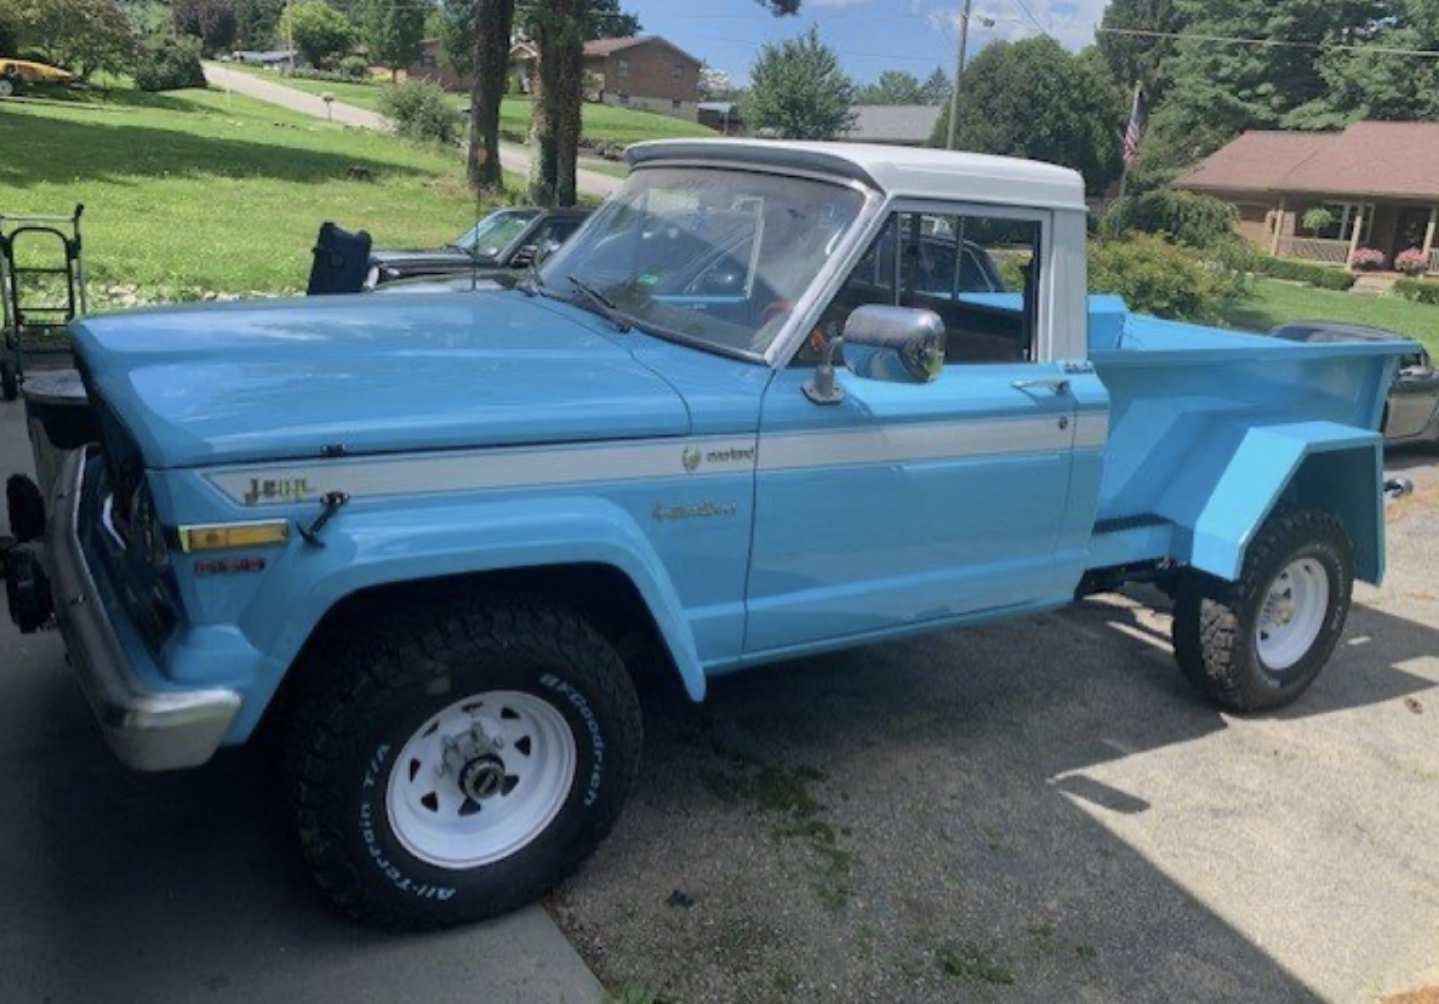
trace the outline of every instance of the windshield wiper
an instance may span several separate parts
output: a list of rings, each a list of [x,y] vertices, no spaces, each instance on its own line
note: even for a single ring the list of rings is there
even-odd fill
[[[568,279],[599,311],[607,319],[614,325],[620,333],[628,333],[632,326],[625,316],[608,297],[576,276],[570,275]]]

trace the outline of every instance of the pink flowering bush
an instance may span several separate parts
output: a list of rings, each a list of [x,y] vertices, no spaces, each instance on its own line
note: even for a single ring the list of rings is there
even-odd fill
[[[1359,271],[1374,271],[1384,269],[1388,262],[1387,256],[1381,251],[1375,248],[1363,247],[1356,250],[1350,264],[1353,269]]]
[[[1400,252],[1396,257],[1394,264],[1397,270],[1411,276],[1418,276],[1424,274],[1428,269],[1428,261],[1420,248],[1412,247]]]

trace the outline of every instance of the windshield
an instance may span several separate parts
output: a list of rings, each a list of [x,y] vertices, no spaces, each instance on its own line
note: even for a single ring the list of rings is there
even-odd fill
[[[471,229],[456,240],[453,246],[482,257],[495,258],[512,242],[538,214],[538,210],[500,210],[483,218]]]
[[[600,292],[613,307],[642,329],[730,353],[763,354],[859,213],[864,196],[850,188],[821,181],[741,171],[685,168],[646,168],[638,171],[599,209],[584,230],[552,256],[539,272],[545,288],[569,291],[571,276]]]

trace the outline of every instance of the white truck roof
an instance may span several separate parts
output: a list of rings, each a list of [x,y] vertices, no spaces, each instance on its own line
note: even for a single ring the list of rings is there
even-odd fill
[[[889,195],[1004,204],[1085,211],[1083,179],[1077,171],[1051,164],[1007,157],[924,148],[870,144],[720,138],[648,141],[628,147],[625,158],[632,167],[673,161],[726,162],[815,171],[853,178]]]

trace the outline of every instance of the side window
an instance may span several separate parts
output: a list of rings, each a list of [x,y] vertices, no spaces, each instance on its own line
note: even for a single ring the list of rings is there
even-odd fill
[[[947,331],[946,363],[1020,362],[1033,359],[1037,325],[1038,277],[1042,231],[1040,222],[999,216],[901,212],[892,215],[851,272],[795,359],[800,364],[814,364],[828,339],[841,334],[845,320],[856,307],[875,304],[908,306],[934,310],[944,321]]]

